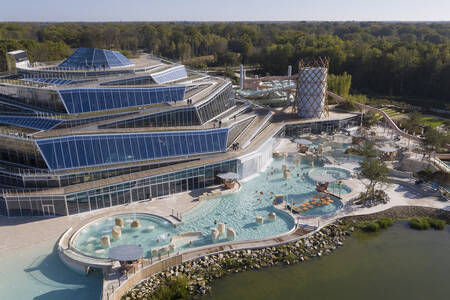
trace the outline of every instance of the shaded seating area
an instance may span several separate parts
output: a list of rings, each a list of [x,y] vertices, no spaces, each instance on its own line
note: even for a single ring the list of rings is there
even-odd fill
[[[135,271],[138,267],[140,259],[144,257],[144,251],[142,247],[135,245],[120,245],[109,249],[109,254],[108,258],[114,261],[119,261],[120,265],[119,272],[123,275],[127,275],[131,270]]]
[[[293,141],[297,144],[297,150],[301,153],[305,153],[309,150],[309,146],[313,143],[309,140],[300,138],[298,138]]]
[[[397,150],[396,148],[387,146],[386,146],[379,148],[380,154],[380,159],[384,161],[393,161],[395,158]]]

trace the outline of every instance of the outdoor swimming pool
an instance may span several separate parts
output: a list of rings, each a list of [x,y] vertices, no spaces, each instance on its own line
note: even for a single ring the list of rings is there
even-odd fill
[[[272,204],[275,194],[284,194],[288,203],[296,199],[307,201],[315,192],[315,182],[308,177],[308,172],[325,172],[331,172],[340,179],[350,176],[348,171],[336,168],[322,168],[320,161],[315,161],[315,165],[320,167],[311,167],[308,162],[289,157],[285,159],[274,159],[266,169],[255,177],[243,183],[241,190],[236,193],[205,200],[183,216],[183,223],[174,228],[172,224],[159,217],[140,214],[135,215],[131,214],[119,216],[125,220],[125,225],[122,229],[122,236],[117,239],[111,238],[111,247],[124,244],[136,244],[142,246],[147,257],[152,256],[152,250],[158,250],[163,247],[167,247],[171,243],[171,239],[180,234],[190,232],[196,232],[194,236],[180,238],[172,242],[175,246],[174,252],[182,251],[192,248],[228,241],[226,234],[222,234],[214,241],[211,236],[211,230],[218,227],[218,223],[224,223],[227,228],[232,227],[236,233],[236,241],[260,239],[279,235],[290,231],[295,225],[293,218],[286,213],[275,209]],[[97,257],[108,257],[108,251],[100,245],[100,238],[105,235],[111,236],[111,230],[114,225],[115,217],[110,217],[91,224],[78,233],[73,245],[77,250],[87,255]],[[342,203],[335,197],[332,204],[313,208],[305,214],[312,215],[319,215],[332,212],[342,207]],[[287,166],[291,174],[291,178],[283,178],[283,165]],[[131,228],[130,224],[135,218],[139,220],[142,225],[138,228]],[[351,191],[348,187],[341,185],[339,190],[343,194]],[[272,212],[276,212],[276,219],[270,220],[267,215]],[[264,221],[261,225],[255,221],[257,216],[263,217]]]

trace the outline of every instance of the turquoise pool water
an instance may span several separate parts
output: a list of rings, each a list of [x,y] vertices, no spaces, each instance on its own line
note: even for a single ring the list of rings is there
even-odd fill
[[[325,205],[321,205],[317,207],[313,206],[314,207],[299,213],[301,215],[314,216],[318,216],[330,214],[342,208],[343,204],[340,200],[336,197],[331,196],[330,198],[333,202],[329,203]],[[294,195],[289,194],[290,205],[299,207],[303,207],[302,204],[307,203],[313,199],[313,198],[317,198],[316,193],[315,192],[307,194],[300,195],[292,194]]]
[[[320,176],[330,177],[334,178],[337,181],[345,179],[350,177],[350,172],[347,170],[339,168],[331,167],[315,167],[317,168],[312,168],[307,174],[309,178],[322,177]]]
[[[122,231],[122,237],[118,239],[111,238],[111,247],[123,244],[136,244],[142,246],[147,257],[151,256],[153,250],[168,246],[171,242],[171,238],[179,234],[189,232],[199,232],[203,234],[190,238],[182,238],[173,243],[177,246],[174,251],[181,251],[192,248],[227,241],[226,235],[222,233],[216,241],[211,238],[211,229],[217,227],[219,223],[224,223],[227,228],[232,227],[236,233],[236,240],[252,240],[274,236],[290,231],[294,226],[294,220],[286,213],[276,210],[272,205],[274,194],[287,194],[287,202],[293,201],[292,199],[308,198],[315,189],[315,182],[308,178],[308,172],[316,170],[325,171],[317,160],[314,164],[319,167],[311,167],[305,162],[294,162],[292,158],[273,160],[268,168],[252,179],[244,183],[240,192],[210,199],[204,201],[183,216],[183,223],[175,228],[165,220],[158,217],[145,215],[135,215],[142,224],[140,228],[132,229],[130,225],[135,216],[131,215],[122,215],[125,225]],[[100,238],[104,235],[111,235],[111,230],[114,225],[114,218],[110,217],[92,224],[81,231],[74,241],[75,248],[87,255],[97,257],[107,257],[108,251],[100,245]],[[310,210],[310,214],[320,214],[329,213],[340,208],[338,200],[326,207],[317,207]],[[341,178],[349,175],[348,171],[335,168],[329,171]],[[287,179],[283,178],[282,164],[286,164],[291,173],[291,177]],[[275,220],[269,220],[267,216],[270,212],[275,212],[277,216]],[[351,190],[343,184],[340,189],[342,194]],[[263,217],[264,221],[261,225],[255,221],[257,216]]]
[[[74,300],[83,299],[96,300],[100,299],[102,283],[102,275],[93,273],[88,276],[80,275],[67,268],[60,259],[54,248],[56,239],[50,239],[41,243],[31,245],[25,248],[17,249],[10,253],[0,256],[0,299],[5,300],[27,300],[31,299],[38,300]]]

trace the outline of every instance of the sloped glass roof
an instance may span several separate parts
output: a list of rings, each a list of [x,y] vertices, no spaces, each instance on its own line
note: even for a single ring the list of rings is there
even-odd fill
[[[133,65],[133,63],[127,59],[124,55],[119,52],[115,51],[101,49],[91,48],[78,48],[74,53],[61,63],[58,67],[66,69],[106,69],[129,66]]]
[[[39,117],[16,116],[0,116],[0,124],[5,124],[24,128],[28,128],[38,130],[48,130],[62,122],[58,119],[54,119]]]

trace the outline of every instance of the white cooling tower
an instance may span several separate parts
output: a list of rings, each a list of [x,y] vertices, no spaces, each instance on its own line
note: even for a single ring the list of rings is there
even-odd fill
[[[306,67],[301,69],[298,87],[297,99],[298,103],[298,115],[303,118],[319,118],[323,116],[326,101],[327,85],[327,68],[321,67]]]

